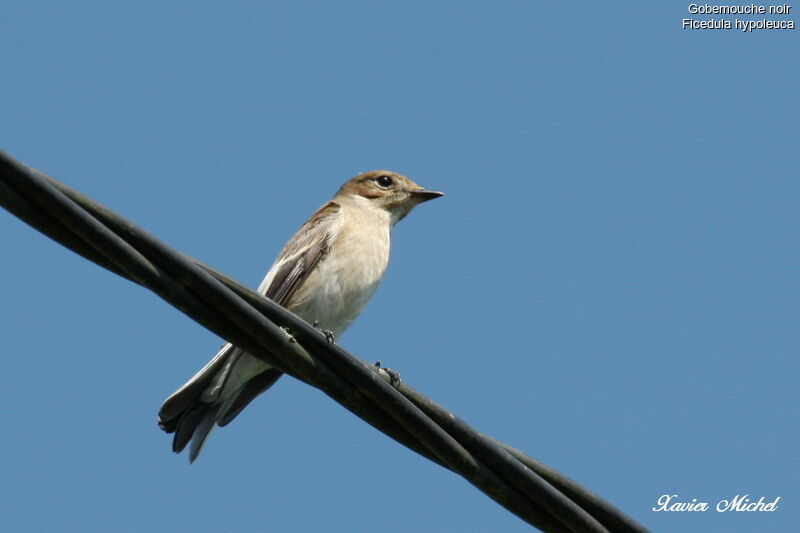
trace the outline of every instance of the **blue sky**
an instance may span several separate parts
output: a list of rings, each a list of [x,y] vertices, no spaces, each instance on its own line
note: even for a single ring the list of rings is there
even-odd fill
[[[45,2],[8,4],[0,21],[3,73],[0,83],[0,147],[140,224],[169,244],[255,287],[290,234],[348,178],[363,170],[388,167],[448,196],[417,209],[395,229],[390,269],[371,304],[339,343],[354,354],[399,369],[405,381],[448,407],[475,427],[522,450],[582,483],[656,531],[795,531],[800,525],[797,447],[800,256],[798,249],[800,36],[796,31],[680,30],[688,2],[572,4],[534,2],[338,3],[154,3]],[[4,345],[0,379],[4,428],[0,442],[0,513],[9,531],[528,531],[524,524],[461,479],[391,441],[315,390],[285,378],[226,428],[216,431],[194,466],[170,452],[170,439],[155,426],[159,403],[212,356],[221,340],[145,291],[68,252],[3,211],[0,215],[0,333]],[[653,513],[651,509],[665,492],[712,503],[741,494],[782,500],[776,513]]]

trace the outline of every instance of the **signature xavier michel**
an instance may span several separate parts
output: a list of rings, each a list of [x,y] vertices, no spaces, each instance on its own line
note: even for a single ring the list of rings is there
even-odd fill
[[[744,495],[737,495],[730,499],[723,499],[718,501],[715,506],[716,512],[726,512],[730,511],[741,512],[771,512],[776,510],[781,497],[776,497],[772,502],[767,502],[763,496],[754,502],[748,493]],[[706,512],[710,507],[709,502],[701,502],[694,498],[689,501],[680,501],[678,494],[662,494],[657,501],[657,506],[652,507],[652,511],[657,512],[661,511],[672,512]]]

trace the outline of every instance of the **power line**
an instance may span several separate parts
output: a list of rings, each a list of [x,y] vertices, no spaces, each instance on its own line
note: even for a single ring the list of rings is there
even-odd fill
[[[200,262],[173,249],[114,212],[65,185],[18,162],[0,150],[0,204],[23,221],[92,262],[150,290],[205,327],[276,368],[320,390],[377,429],[430,460],[458,474],[529,524],[548,532],[644,532],[648,531],[622,512],[565,476],[512,448],[475,430],[444,408],[403,383],[391,385],[389,377],[365,361],[328,342],[324,334],[289,311]]]

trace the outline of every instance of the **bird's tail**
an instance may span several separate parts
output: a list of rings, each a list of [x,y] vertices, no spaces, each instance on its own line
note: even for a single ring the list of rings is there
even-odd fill
[[[191,409],[186,411],[185,416],[178,424],[173,441],[173,452],[180,453],[190,442],[189,453],[189,461],[194,463],[210,433],[216,424],[216,418],[222,404],[211,404],[199,401]]]
[[[211,431],[215,425],[225,426],[234,419],[253,398],[271,386],[280,376],[281,372],[267,365],[227,343],[210,362],[163,403],[158,416],[159,426],[168,433],[174,433],[172,448],[174,452],[179,453],[189,444],[189,458],[191,463],[196,459]]]

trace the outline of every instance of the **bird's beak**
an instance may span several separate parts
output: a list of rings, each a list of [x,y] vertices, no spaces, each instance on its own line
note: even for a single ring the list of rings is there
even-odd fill
[[[419,203],[443,196],[444,193],[436,191],[432,191],[423,189],[410,190],[411,197],[415,199]]]

